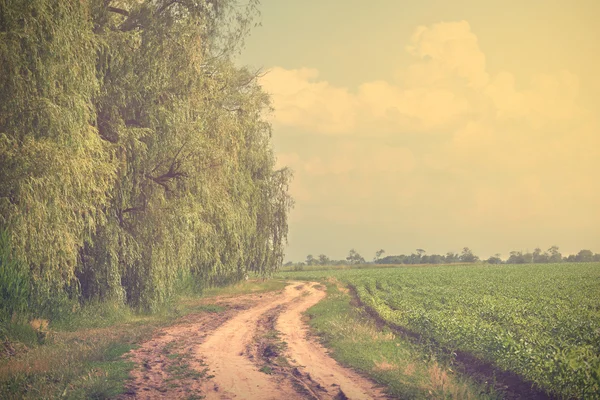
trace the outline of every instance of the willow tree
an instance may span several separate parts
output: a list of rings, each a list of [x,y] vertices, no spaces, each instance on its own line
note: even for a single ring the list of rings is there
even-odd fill
[[[102,209],[108,202],[108,194],[113,182],[115,168],[111,160],[111,148],[100,137],[95,126],[94,98],[100,89],[96,75],[96,43],[89,17],[88,4],[80,1],[60,1],[33,0],[29,1],[0,1],[0,117],[0,222],[9,233],[17,258],[29,265],[36,300],[43,301],[64,290],[65,284],[73,283],[79,250],[97,227],[105,221]]]
[[[151,309],[169,297],[182,277],[192,277],[204,285],[240,280],[250,267],[266,273],[277,266],[283,244],[278,238],[286,238],[287,221],[267,216],[282,197],[289,206],[286,188],[277,178],[287,174],[274,171],[274,159],[270,146],[270,126],[264,120],[264,111],[269,107],[269,99],[256,82],[256,74],[234,65],[231,58],[251,22],[256,3],[251,3],[241,10],[233,1],[130,1],[101,3],[94,11],[95,31],[100,44],[98,74],[102,90],[96,101],[99,135],[114,145],[118,169],[110,206],[106,210],[109,222],[99,229],[95,238],[83,251],[79,275],[86,296],[118,296],[121,290],[131,305]],[[277,256],[265,257],[266,250]]]
[[[0,1],[0,151],[0,216],[18,260],[29,266],[34,296],[47,299],[56,294],[125,301],[138,308],[152,309],[170,297],[183,279],[195,279],[202,286],[241,279],[250,269],[267,275],[280,264],[287,231],[287,214],[291,201],[287,193],[288,170],[276,171],[270,140],[271,130],[263,115],[269,108],[269,98],[257,83],[257,73],[236,66],[232,59],[257,12],[255,1],[243,7],[231,0],[71,0],[65,1],[37,0],[33,1]]]

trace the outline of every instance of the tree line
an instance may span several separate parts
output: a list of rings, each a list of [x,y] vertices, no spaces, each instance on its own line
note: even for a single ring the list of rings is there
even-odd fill
[[[264,117],[270,110],[270,99],[256,81],[260,73],[233,63],[257,14],[257,1],[213,0],[185,1],[159,0],[18,0],[0,2],[0,243],[0,319],[24,309],[47,315],[78,302],[97,300],[126,303],[137,309],[154,310],[185,285],[201,287],[240,280],[250,271],[268,275],[281,264],[288,230],[287,213],[293,202],[288,194],[289,169],[275,169],[275,157],[271,147],[271,127]]]
[[[537,247],[533,252],[511,251],[507,260],[502,260],[500,254],[496,254],[482,261],[469,247],[464,247],[460,253],[449,252],[443,255],[437,254],[428,255],[424,249],[418,249],[409,255],[392,255],[383,257],[385,250],[381,249],[376,252],[373,260],[368,262],[354,249],[350,250],[345,260],[332,260],[324,254],[315,257],[310,253],[304,262],[295,263],[290,261],[284,265],[289,266],[295,266],[300,268],[304,266],[327,265],[350,265],[371,263],[380,264],[440,264],[484,262],[490,264],[558,263],[563,262],[600,262],[600,254],[584,249],[575,254],[564,256],[560,253],[558,246],[551,246],[546,252]]]

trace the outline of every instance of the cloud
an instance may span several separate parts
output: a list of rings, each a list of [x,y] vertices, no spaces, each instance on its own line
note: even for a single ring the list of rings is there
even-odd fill
[[[313,130],[324,133],[333,134],[347,132],[353,130],[356,110],[355,99],[345,88],[335,87],[325,81],[317,81],[318,73],[316,69],[305,68],[289,70],[274,66],[261,80],[261,84],[266,91],[271,94],[276,111],[276,123],[285,126],[291,126]]]
[[[512,233],[551,236],[558,225],[590,233],[600,222],[597,206],[600,195],[594,176],[600,169],[600,118],[586,108],[580,96],[580,78],[569,71],[536,74],[528,80],[509,71],[490,74],[486,68],[486,57],[468,23],[461,21],[421,26],[416,29],[405,49],[411,57],[411,63],[398,70],[393,80],[366,81],[354,88],[338,87],[321,78],[317,70],[308,68],[290,69],[276,67],[260,82],[272,96],[275,111],[273,123],[282,149],[277,157],[279,165],[289,165],[296,173],[290,190],[297,204],[292,214],[292,221],[315,221],[326,231],[326,225],[355,224],[386,226],[387,231],[402,229],[415,237],[421,232],[429,238],[439,234],[439,242],[453,242],[465,234],[477,241],[482,232],[511,241]]]
[[[486,71],[486,62],[484,53],[479,49],[478,41],[476,35],[472,33],[469,23],[465,21],[458,22],[447,22],[435,24],[429,27],[419,26],[412,36],[410,45],[406,48],[409,53],[416,57],[426,61],[411,66],[408,77],[417,82],[431,84],[443,79],[448,75],[454,75],[465,79],[469,87],[480,88],[485,86],[488,81],[488,75]],[[433,81],[423,73],[428,73],[430,77],[434,77]]]
[[[289,70],[276,66],[260,81],[266,91],[271,93],[275,110],[274,123],[276,127],[295,127],[316,134],[362,136],[392,135],[404,132],[430,132],[449,131],[469,119],[491,117],[501,120],[524,120],[537,130],[557,121],[566,122],[579,118],[583,112],[577,103],[579,91],[579,81],[577,76],[567,71],[561,71],[555,74],[536,74],[527,88],[518,89],[513,74],[502,71],[491,78],[486,70],[486,57],[479,47],[477,38],[466,21],[455,22],[445,22],[417,28],[405,49],[413,58],[413,62],[396,73],[397,82],[380,80],[361,83],[354,91],[344,87],[338,87],[320,78],[317,69],[305,68]]]
[[[451,124],[464,115],[472,112],[473,108],[462,92],[454,90],[456,85],[465,82],[468,88],[479,88],[485,85],[488,79],[485,69],[485,58],[478,46],[476,37],[470,30],[469,24],[463,21],[456,23],[438,23],[429,28],[418,27],[407,49],[415,61],[404,71],[399,72],[400,84],[381,81],[365,82],[354,91],[341,87],[337,87],[319,78],[319,71],[311,68],[287,69],[275,67],[261,79],[261,85],[272,97],[275,113],[274,123],[278,126],[302,128],[317,133],[334,135],[363,133],[365,127],[387,132],[400,129],[421,131],[439,128]]]
[[[579,91],[579,80],[577,76],[567,71],[562,71],[556,74],[538,74],[532,78],[530,88],[522,90],[516,88],[514,75],[507,72],[502,72],[495,76],[491,84],[485,88],[485,92],[491,99],[495,107],[497,117],[501,119],[526,119],[535,129],[559,121],[572,120],[582,115],[582,111],[576,102]]]
[[[305,160],[296,153],[284,153],[279,155],[278,159],[281,164],[289,166],[295,171],[310,176],[354,174],[368,175],[373,174],[404,174],[412,171],[415,166],[415,159],[411,151],[405,147],[393,146],[385,144],[351,140],[338,142],[328,149],[326,156],[311,156]]]
[[[433,88],[423,88],[403,89],[383,81],[364,83],[359,88],[357,96],[357,104],[362,105],[361,109],[371,111],[366,120],[366,125],[379,128],[378,122],[384,121],[392,124],[392,129],[408,129],[421,131],[448,125],[470,111],[470,106],[466,99],[449,90]]]

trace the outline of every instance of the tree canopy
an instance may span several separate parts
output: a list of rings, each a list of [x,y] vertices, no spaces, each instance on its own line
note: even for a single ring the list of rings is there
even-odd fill
[[[249,271],[268,275],[281,264],[287,233],[287,213],[293,202],[287,193],[291,174],[288,169],[277,170],[271,144],[271,128],[264,115],[270,110],[270,99],[257,82],[257,73],[232,62],[257,13],[255,0],[244,4],[231,0],[174,1],[170,0],[0,1],[0,124],[0,222],[10,244],[11,256],[28,265],[32,297],[40,303],[59,297],[124,301],[138,308],[153,309],[168,299],[184,280],[203,286],[239,280]]]

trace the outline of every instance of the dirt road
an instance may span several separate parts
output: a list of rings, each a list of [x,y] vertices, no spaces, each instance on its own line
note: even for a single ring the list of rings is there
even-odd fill
[[[354,372],[341,366],[327,354],[325,349],[308,335],[308,330],[302,319],[302,313],[325,297],[324,289],[319,284],[303,282],[292,282],[280,293],[249,296],[227,299],[228,311],[209,315],[191,316],[182,323],[166,329],[159,335],[132,353],[132,359],[141,366],[134,371],[126,398],[148,399],[161,398],[251,399],[382,399],[387,398],[373,383]]]

